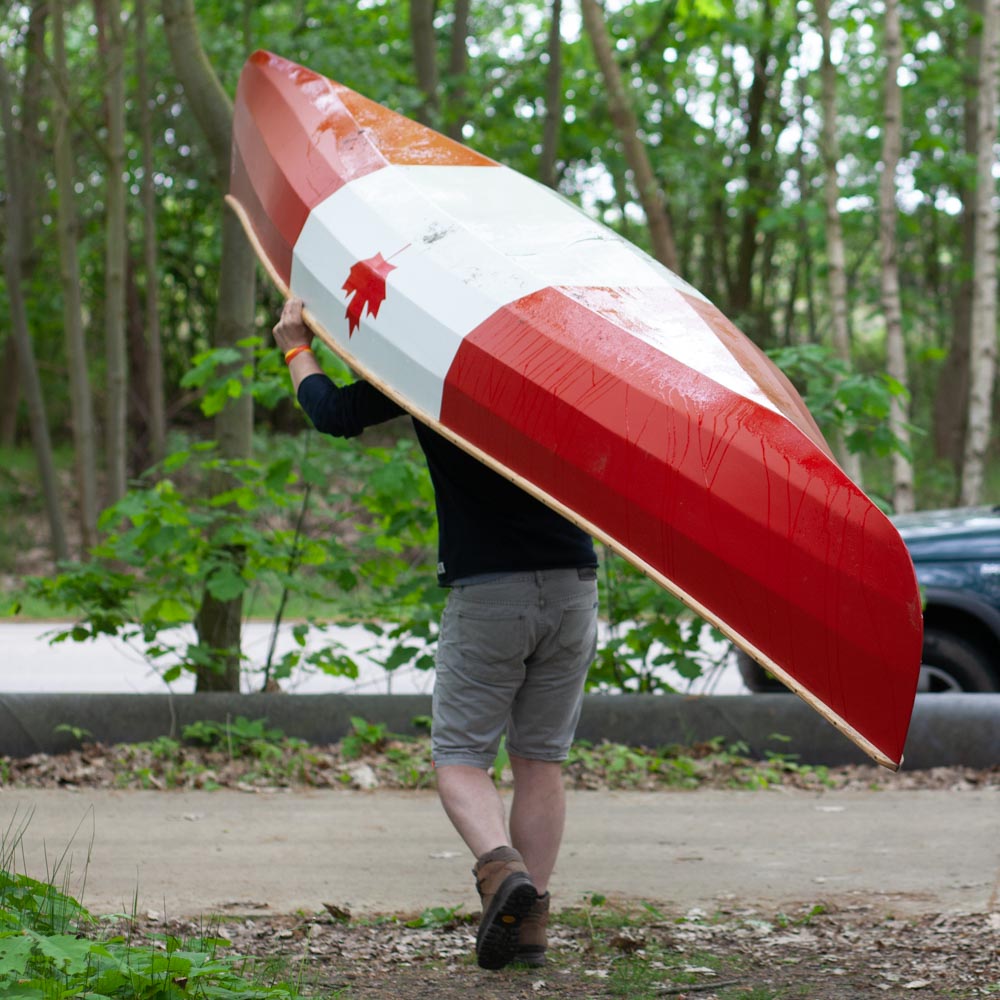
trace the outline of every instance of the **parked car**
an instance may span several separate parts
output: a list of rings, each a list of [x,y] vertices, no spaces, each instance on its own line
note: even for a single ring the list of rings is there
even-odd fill
[[[892,517],[910,553],[924,599],[924,643],[918,692],[1000,692],[1000,506],[922,512]],[[745,684],[753,692],[772,692],[788,690],[741,650],[737,652],[737,663]]]

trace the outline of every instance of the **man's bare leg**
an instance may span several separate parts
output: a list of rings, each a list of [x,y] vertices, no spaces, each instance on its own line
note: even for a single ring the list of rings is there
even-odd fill
[[[504,804],[492,779],[486,771],[478,767],[462,765],[444,765],[437,768],[437,783],[440,800],[450,820],[475,857],[478,858],[499,846],[511,846],[506,827]]]
[[[522,856],[538,892],[545,894],[555,865],[564,832],[566,804],[561,762],[542,761],[519,757],[511,754],[510,759],[515,789],[510,819],[511,844]]]
[[[565,796],[561,763],[535,760],[510,755],[515,789],[508,836],[503,802],[492,779],[486,771],[477,767],[461,765],[444,765],[437,769],[438,792],[446,813],[465,843],[477,858],[499,846],[513,846],[521,854],[539,892],[545,892],[557,859],[565,824]]]

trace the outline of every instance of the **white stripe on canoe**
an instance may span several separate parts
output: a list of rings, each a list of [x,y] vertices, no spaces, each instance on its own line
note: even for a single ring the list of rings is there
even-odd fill
[[[675,309],[644,310],[640,289],[662,286],[704,300],[703,295],[646,254],[549,189],[505,167],[388,166],[350,182],[313,209],[294,248],[290,289],[305,301],[320,323],[356,358],[426,414],[438,419],[445,377],[465,335],[506,304],[546,287],[622,289],[628,291],[605,316],[623,321],[628,333],[729,389],[771,410],[776,409],[707,325],[678,293]],[[360,329],[349,339],[345,313],[348,295],[342,288],[353,264],[379,253],[395,267],[387,280],[387,296],[374,320],[365,312]]]

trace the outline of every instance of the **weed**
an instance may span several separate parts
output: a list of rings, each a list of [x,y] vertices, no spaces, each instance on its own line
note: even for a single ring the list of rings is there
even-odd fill
[[[268,749],[287,739],[280,729],[267,728],[266,719],[249,720],[241,715],[234,720],[227,719],[225,723],[209,720],[199,721],[185,726],[181,734],[185,741],[208,748],[227,748],[231,758],[242,756],[260,756]]]
[[[418,732],[429,735],[432,728],[432,717],[427,715],[416,715],[410,722]]]
[[[415,742],[391,748],[385,754],[393,777],[402,787],[416,789],[429,787],[435,780],[429,745],[425,742]]]
[[[218,950],[230,943],[220,938],[200,938],[187,944],[168,935],[148,945],[137,945],[127,936],[117,935],[95,940],[92,933],[99,922],[76,900],[47,883],[4,869],[0,869],[0,995],[15,997],[156,997],[168,1000],[189,996],[204,996],[224,1000],[300,1000],[299,985],[277,980],[270,965],[256,970],[252,961],[237,956],[222,957]]]
[[[661,978],[657,971],[651,968],[648,962],[640,958],[628,957],[615,962],[608,978],[608,989],[612,996],[626,998],[630,1000],[650,1000],[663,994],[658,988]]]
[[[510,759],[506,744],[506,737],[502,735],[496,757],[491,769],[493,779],[496,785],[500,786],[504,779],[504,771],[510,769]]]
[[[85,738],[92,738],[93,734],[87,729],[64,723],[55,726],[52,731],[57,734],[66,733],[72,736],[78,743],[82,743]]]
[[[417,917],[406,922],[405,926],[409,928],[423,928],[434,927],[450,929],[464,923],[471,922],[474,918],[468,914],[461,914],[462,903],[452,907],[445,907],[441,906],[426,909]]]
[[[382,752],[390,738],[386,725],[379,723],[372,724],[360,717],[351,717],[352,732],[345,736],[341,742],[341,750],[345,759],[356,759],[366,754]]]

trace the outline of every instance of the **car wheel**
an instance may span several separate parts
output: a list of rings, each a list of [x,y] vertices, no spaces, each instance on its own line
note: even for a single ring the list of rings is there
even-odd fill
[[[752,693],[789,693],[789,689],[766,670],[751,657],[741,650],[736,649],[735,653],[737,666],[744,683]]]
[[[918,691],[924,693],[969,692],[1000,692],[1000,675],[991,667],[987,656],[978,646],[955,634],[935,628],[925,628],[920,679],[918,683]]]

